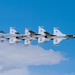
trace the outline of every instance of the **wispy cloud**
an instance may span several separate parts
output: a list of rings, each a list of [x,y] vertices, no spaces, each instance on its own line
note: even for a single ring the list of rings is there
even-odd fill
[[[0,72],[0,75],[30,75],[27,69],[27,67],[25,68],[16,68],[6,71]]]
[[[53,49],[48,50],[44,50],[44,49],[38,46],[33,46],[33,45],[26,47],[25,46],[20,44],[16,45],[17,44],[10,46],[9,47],[8,43],[3,43],[1,44],[0,42],[0,68],[1,70],[4,69],[18,67],[16,68],[21,67],[23,68],[24,66],[37,65],[47,65],[58,64],[62,61],[63,61],[67,60],[64,55],[65,54],[60,53],[62,52],[51,50]],[[8,74],[8,75],[11,75],[9,74],[8,73],[8,71],[7,74],[5,74],[2,73],[2,75],[7,75]],[[12,70],[11,69],[10,73],[13,71],[16,69]],[[19,70],[18,68],[17,72]],[[24,75],[26,75],[25,73]]]

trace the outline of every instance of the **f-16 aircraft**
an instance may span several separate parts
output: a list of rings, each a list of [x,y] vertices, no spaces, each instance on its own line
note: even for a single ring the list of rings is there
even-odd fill
[[[75,38],[75,35],[69,34],[64,34],[59,30],[55,27],[54,28],[54,35],[56,35],[56,37],[54,37],[53,44],[55,45],[59,44],[62,40],[66,39]]]
[[[62,40],[66,39],[75,38],[75,36],[73,35],[68,34],[64,34],[59,30],[57,29],[59,28],[54,27],[54,34],[51,34],[47,32],[46,31],[43,27],[39,27],[39,31],[41,35],[43,35],[45,36],[41,38],[41,40],[38,39],[39,42],[42,43],[46,41],[53,40],[53,44],[56,45],[58,45]]]
[[[47,32],[46,31],[43,27],[39,26],[38,30],[38,34],[40,34],[42,36],[38,38],[38,43],[40,44],[44,42],[48,42],[50,40],[54,38],[52,37],[56,35],[52,34],[51,34]]]
[[[42,36],[39,34],[37,34],[31,30],[30,30],[27,28],[25,28],[25,34],[21,34],[18,32],[12,27],[10,27],[10,33],[8,34],[6,34],[2,31],[0,32],[1,42],[6,41],[4,40],[9,39],[9,44],[12,44],[16,42],[17,43],[21,41],[22,40],[24,40],[24,44],[27,45],[29,45],[33,40],[37,40],[39,36],[40,37]]]
[[[19,33],[14,29],[15,28],[10,27],[10,33],[8,34],[3,33],[5,32],[0,32],[0,34],[1,42],[6,41],[4,40],[9,39],[9,43],[12,44],[16,41],[18,40],[16,38]]]
[[[75,38],[75,36],[74,35],[70,35],[61,33],[60,29],[59,31],[58,28],[54,27],[54,33],[53,34],[46,32],[46,31],[43,27],[39,26],[38,29],[38,34],[33,31],[28,29],[29,28],[25,28],[25,33],[23,34],[21,34],[18,32],[12,27],[10,27],[10,33],[8,34],[6,34],[2,31],[0,31],[0,38],[1,42],[6,41],[4,40],[9,39],[9,43],[12,44],[16,42],[17,43],[21,41],[22,40],[24,40],[24,44],[27,45],[28,45],[34,40],[38,40],[39,45],[40,44],[44,42],[46,42],[50,40],[53,40],[53,44],[56,45],[58,45],[62,40],[71,38]]]

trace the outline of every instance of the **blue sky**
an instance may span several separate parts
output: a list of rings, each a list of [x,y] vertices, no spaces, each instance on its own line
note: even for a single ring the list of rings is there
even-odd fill
[[[15,29],[21,33],[24,33],[24,28],[28,28],[36,32],[36,34],[38,30],[38,26],[44,26],[44,27],[48,32],[53,33],[53,27],[59,27],[59,28],[63,33],[70,34],[75,34],[75,1],[73,0],[37,0],[39,1],[31,0],[15,0],[17,1],[13,0],[3,0],[1,1],[0,2],[0,30],[4,30],[7,33],[9,33],[9,27],[15,27]],[[56,75],[75,75],[75,45],[74,47],[75,43],[75,39],[68,39],[70,40],[65,40],[61,42],[58,46],[53,46],[53,41],[49,41],[48,43],[43,43],[42,45],[38,45],[41,47],[46,50],[52,49],[56,51],[64,52],[66,56],[69,60],[67,61],[62,62],[58,64],[52,65],[47,65],[33,66],[29,66],[28,68],[30,72],[34,75],[51,75],[49,74]],[[37,45],[37,41],[33,41],[32,44]]]

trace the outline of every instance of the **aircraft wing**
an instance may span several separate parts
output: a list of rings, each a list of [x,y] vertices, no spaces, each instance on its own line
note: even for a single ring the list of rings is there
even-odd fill
[[[40,44],[44,42],[45,41],[45,37],[39,37],[38,40],[38,44]]]
[[[14,37],[15,38],[10,38],[9,40],[9,44],[12,44],[16,42],[16,38]]]
[[[29,45],[32,41],[31,39],[26,39],[24,42],[25,45]]]
[[[64,39],[60,38],[56,38],[53,40],[53,44],[56,45],[57,45]]]

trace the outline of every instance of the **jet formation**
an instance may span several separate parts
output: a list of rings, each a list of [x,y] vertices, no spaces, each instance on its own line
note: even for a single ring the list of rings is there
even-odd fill
[[[53,40],[53,44],[56,45],[58,45],[62,40],[66,39],[75,38],[75,36],[70,34],[63,34],[58,28],[54,27],[54,33],[52,34],[48,32],[41,26],[39,26],[38,29],[38,34],[31,30],[27,28],[25,28],[25,34],[21,34],[18,32],[12,27],[10,27],[10,33],[8,34],[6,34],[2,31],[0,31],[0,38],[1,42],[3,42],[7,39],[9,39],[9,44],[12,44],[16,42],[17,43],[18,43],[22,40],[24,40],[24,44],[27,45],[28,45],[34,40],[38,40],[38,44],[40,44],[44,42],[48,42],[49,40]]]

